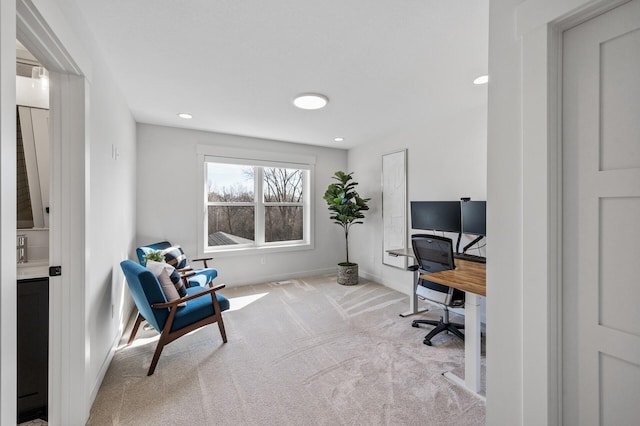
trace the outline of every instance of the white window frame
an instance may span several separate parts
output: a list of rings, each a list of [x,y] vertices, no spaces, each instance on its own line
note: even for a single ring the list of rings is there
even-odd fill
[[[258,151],[235,148],[206,145],[198,145],[197,149],[200,174],[201,189],[200,198],[201,207],[199,211],[198,247],[199,255],[214,255],[218,257],[286,251],[313,249],[314,193],[313,188],[315,164],[315,157],[302,155]],[[258,166],[258,172],[255,176],[255,202],[239,203],[254,206],[256,223],[254,244],[227,245],[218,247],[208,247],[207,208],[210,204],[207,198],[207,180],[206,169],[209,162],[254,166]],[[303,239],[294,241],[270,242],[264,242],[264,222],[265,206],[283,205],[283,203],[265,203],[262,188],[263,180],[262,167],[274,167],[304,170],[303,186],[304,195],[302,204],[303,210]],[[284,203],[297,206],[301,204],[295,203]]]

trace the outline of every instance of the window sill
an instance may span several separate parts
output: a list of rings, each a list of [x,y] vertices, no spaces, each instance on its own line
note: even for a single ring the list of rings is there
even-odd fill
[[[217,258],[252,255],[261,255],[275,253],[298,251],[310,250],[314,248],[313,243],[300,243],[296,244],[291,244],[274,246],[252,247],[244,247],[235,249],[231,248],[227,248],[218,250],[205,250],[202,256],[209,256]]]

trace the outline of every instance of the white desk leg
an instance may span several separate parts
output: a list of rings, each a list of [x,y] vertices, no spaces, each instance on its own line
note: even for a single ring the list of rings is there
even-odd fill
[[[455,383],[465,387],[484,400],[483,396],[478,394],[481,389],[481,333],[480,296],[467,291],[465,298],[465,373],[463,380],[451,372],[445,372],[444,376]]]
[[[481,368],[480,364],[481,356],[481,327],[480,304],[480,296],[467,292],[465,298],[465,383],[468,388],[476,393],[480,391],[481,379]]]
[[[404,313],[399,314],[402,317],[407,317],[415,314],[425,312],[429,310],[427,309],[418,310],[418,298],[416,294],[416,287],[418,282],[419,276],[419,272],[414,270],[413,275],[413,280],[412,293],[409,300],[410,304],[409,311]]]

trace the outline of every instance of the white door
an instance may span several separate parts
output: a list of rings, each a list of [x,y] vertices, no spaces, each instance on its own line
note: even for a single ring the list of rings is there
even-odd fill
[[[640,0],[634,0],[566,31],[563,36],[563,106],[562,110],[563,136],[563,267],[562,319],[563,425],[640,425],[640,97]]]

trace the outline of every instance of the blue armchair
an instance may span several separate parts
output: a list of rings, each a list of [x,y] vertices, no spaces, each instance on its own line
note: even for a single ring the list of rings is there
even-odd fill
[[[204,287],[211,284],[211,283],[218,275],[216,268],[208,268],[208,262],[214,258],[201,258],[192,260],[195,262],[199,261],[204,263],[204,269],[194,269],[186,262],[187,265],[183,268],[178,269],[179,272],[183,273],[186,281],[184,286],[188,287],[196,285]],[[136,248],[136,253],[139,261],[142,266],[146,266],[146,262],[144,258],[145,254],[155,251],[168,249],[174,246],[168,241],[163,241]]]
[[[207,288],[196,286],[187,289],[187,295],[172,301],[168,301],[156,276],[146,268],[130,260],[125,260],[120,263],[139,313],[129,339],[128,344],[133,342],[141,322],[145,320],[161,334],[147,375],[153,374],[164,346],[184,335],[203,326],[217,322],[223,343],[227,342],[226,334],[222,317],[222,312],[230,308],[228,299],[216,292],[225,287],[223,284],[213,287]],[[185,306],[177,306],[183,302],[187,302]]]

